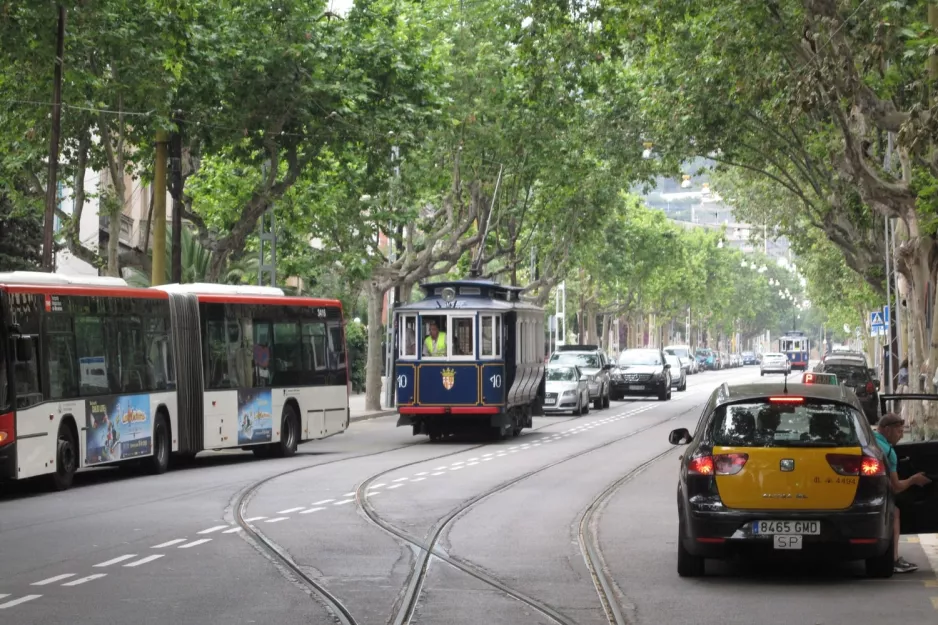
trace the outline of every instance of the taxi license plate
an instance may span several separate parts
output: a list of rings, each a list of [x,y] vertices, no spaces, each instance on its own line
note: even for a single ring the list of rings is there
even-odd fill
[[[755,535],[820,535],[821,531],[820,525],[820,521],[784,521],[763,520],[752,522],[752,533]]]
[[[629,385],[629,390],[634,390],[632,391],[641,390],[645,390],[645,385],[639,385],[631,384],[633,385]]]

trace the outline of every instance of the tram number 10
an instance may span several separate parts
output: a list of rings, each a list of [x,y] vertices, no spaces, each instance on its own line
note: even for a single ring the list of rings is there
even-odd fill
[[[490,377],[490,382],[493,388],[497,389],[502,387],[502,376],[499,374],[495,374]]]
[[[397,386],[402,389],[407,388],[408,384],[408,379],[406,375],[397,375]]]

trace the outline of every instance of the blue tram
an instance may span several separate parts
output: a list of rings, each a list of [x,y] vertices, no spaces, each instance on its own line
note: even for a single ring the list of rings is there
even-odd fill
[[[427,434],[433,441],[461,430],[487,428],[498,437],[517,436],[522,429],[532,425],[532,416],[542,414],[545,362],[544,309],[520,300],[521,289],[477,279],[422,284],[424,299],[415,303],[400,305],[395,311],[394,344],[398,426],[412,426],[414,435]]]
[[[810,350],[810,339],[801,331],[789,331],[779,338],[779,351],[785,354],[790,362],[792,370],[799,369],[803,371],[807,370],[809,364]]]

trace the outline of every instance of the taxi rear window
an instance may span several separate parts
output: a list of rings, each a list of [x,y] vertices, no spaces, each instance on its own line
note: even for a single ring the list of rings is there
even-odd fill
[[[773,402],[767,399],[720,406],[715,412],[712,421],[711,435],[714,446],[771,447],[851,447],[861,445],[858,434],[860,414],[850,406],[805,398],[802,403],[785,403]]]

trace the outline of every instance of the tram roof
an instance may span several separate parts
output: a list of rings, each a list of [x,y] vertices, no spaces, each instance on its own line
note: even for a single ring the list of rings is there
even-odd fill
[[[416,312],[458,310],[494,310],[498,311],[523,310],[541,311],[542,307],[520,300],[521,287],[502,285],[491,280],[475,279],[466,279],[423,283],[419,285],[425,294],[424,300],[403,304],[396,307],[397,312]],[[453,288],[456,298],[448,303],[442,296],[445,288]]]

